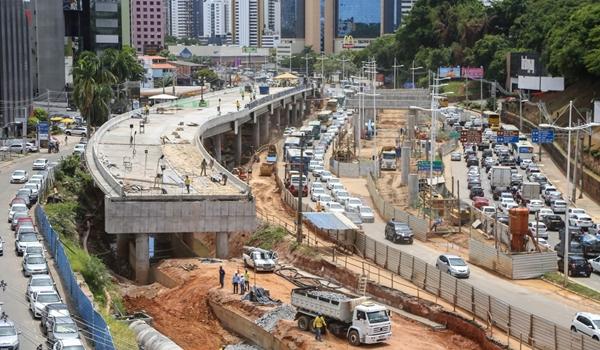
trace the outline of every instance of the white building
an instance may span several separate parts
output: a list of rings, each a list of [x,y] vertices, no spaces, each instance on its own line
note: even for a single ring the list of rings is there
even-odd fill
[[[231,0],[205,0],[203,11],[203,19],[204,37],[225,37],[232,32]]]
[[[269,34],[279,36],[281,33],[281,13],[280,0],[263,0],[263,34]]]
[[[191,31],[192,27],[192,4],[191,0],[170,0],[170,22],[169,20],[170,28],[170,34],[178,39],[191,37],[192,35]]]
[[[234,0],[235,4],[234,8],[235,12],[234,19],[235,23],[234,27],[235,29],[234,44],[244,47],[259,47],[259,0]]]

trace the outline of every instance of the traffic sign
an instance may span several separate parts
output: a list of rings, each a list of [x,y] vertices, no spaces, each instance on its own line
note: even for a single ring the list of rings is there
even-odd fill
[[[470,129],[466,130],[461,130],[460,139],[461,142],[466,143],[481,143],[482,139],[482,134],[481,130],[473,129]]]
[[[549,143],[553,143],[555,137],[554,130],[550,129],[533,129],[531,135],[533,144],[534,143],[542,143],[540,144]]]
[[[460,136],[460,135],[456,130],[452,130],[449,134],[449,136],[451,139],[455,139],[455,140],[459,138]]]
[[[518,130],[512,131],[498,130],[497,133],[496,143],[518,143],[519,141],[519,132]]]
[[[419,171],[427,171],[431,170],[431,168],[430,161],[424,160],[422,160],[417,162],[417,166]],[[435,160],[437,161],[433,161],[433,171],[439,172],[443,170],[443,162],[440,160]]]

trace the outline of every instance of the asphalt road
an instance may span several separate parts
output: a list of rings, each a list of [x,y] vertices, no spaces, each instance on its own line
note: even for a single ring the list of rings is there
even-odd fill
[[[40,344],[45,344],[45,338],[41,332],[39,320],[35,320],[28,308],[29,304],[25,297],[28,279],[22,273],[21,266],[22,258],[17,256],[14,250],[15,238],[7,219],[8,205],[15,193],[22,185],[18,184],[10,184],[10,178],[13,171],[18,169],[27,170],[30,175],[35,174],[32,170],[32,162],[38,158],[45,158],[55,162],[71,152],[74,145],[60,148],[62,152],[50,154],[44,149],[39,153],[30,154],[20,159],[7,162],[0,162],[0,201],[6,210],[2,220],[0,235],[4,241],[4,256],[0,257],[0,280],[4,280],[8,284],[5,291],[0,290],[0,299],[3,303],[2,308],[10,320],[14,321],[21,333],[20,338],[20,350],[33,350]],[[53,276],[60,294],[64,300],[65,294],[59,276],[54,270]],[[49,259],[48,265],[52,270],[52,263]],[[30,212],[33,218],[33,207]]]

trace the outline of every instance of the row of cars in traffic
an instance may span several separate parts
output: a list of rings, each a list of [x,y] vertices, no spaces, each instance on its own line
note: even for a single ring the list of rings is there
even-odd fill
[[[33,164],[33,170],[39,172],[30,176],[26,170],[15,170],[11,177],[11,183],[23,184],[9,204],[8,221],[15,236],[15,244],[14,249],[17,256],[22,256],[21,268],[24,276],[29,279],[25,295],[31,313],[34,319],[40,319],[40,326],[43,334],[47,336],[47,341],[53,350],[84,350],[77,323],[57,290],[56,285],[48,267],[45,250],[36,226],[30,212],[31,206],[35,204],[41,191],[45,187],[49,172],[58,163],[50,162],[46,159],[36,159]],[[20,341],[19,336],[15,323],[6,316],[0,322],[0,349],[18,350]],[[0,253],[4,254],[4,242],[2,242]],[[26,332],[31,330],[22,330]]]

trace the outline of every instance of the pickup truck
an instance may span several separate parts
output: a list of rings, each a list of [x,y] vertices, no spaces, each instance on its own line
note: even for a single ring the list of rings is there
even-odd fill
[[[255,271],[274,271],[277,264],[277,253],[257,247],[243,246],[243,261],[245,266],[254,268]]]
[[[350,344],[357,346],[361,344],[373,344],[387,341],[391,336],[391,324],[389,311],[385,306],[373,303],[366,297],[357,297],[314,287],[294,288],[291,293],[291,304],[297,309],[296,319],[298,327],[304,331],[312,330],[312,321],[318,315],[323,316],[327,325],[327,329],[335,335],[346,338]]]

